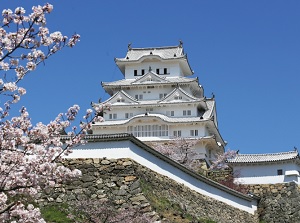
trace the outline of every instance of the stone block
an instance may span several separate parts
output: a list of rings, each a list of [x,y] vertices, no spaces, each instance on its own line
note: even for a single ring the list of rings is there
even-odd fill
[[[126,176],[125,179],[126,182],[135,180],[136,178],[136,176]]]
[[[122,196],[123,196],[127,194],[127,192],[128,191],[124,190],[120,189],[122,190],[115,190],[111,192],[115,195]]]
[[[124,161],[122,165],[124,166],[128,166],[132,165],[132,162],[130,161],[126,161],[125,163]]]
[[[106,165],[110,164],[110,161],[108,160],[103,160],[102,159],[101,164]]]
[[[130,200],[134,202],[135,201],[146,201],[147,200],[145,196],[140,194],[136,196],[130,198]]]
[[[100,159],[98,158],[93,158],[93,163],[95,164],[99,164],[100,163]]]

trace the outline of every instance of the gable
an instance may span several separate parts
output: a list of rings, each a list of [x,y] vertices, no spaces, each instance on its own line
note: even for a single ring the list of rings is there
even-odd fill
[[[130,96],[125,92],[122,90],[118,92],[105,102],[112,104],[113,105],[114,105],[121,104],[119,105],[124,104],[138,104],[138,101]]]
[[[131,83],[134,84],[145,84],[162,83],[166,83],[170,82],[166,80],[166,79],[159,76],[151,71],[149,71],[149,72],[141,77],[136,79],[136,80]]]
[[[183,90],[182,88],[178,87],[175,89],[170,93],[162,100],[161,99],[160,103],[165,102],[163,103],[174,102],[182,102],[195,101],[200,99],[194,97]]]

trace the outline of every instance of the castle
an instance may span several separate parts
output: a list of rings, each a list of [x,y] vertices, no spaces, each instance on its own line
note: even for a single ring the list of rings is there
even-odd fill
[[[189,77],[193,74],[181,42],[178,46],[151,48],[132,48],[130,44],[125,58],[119,58],[115,59],[117,65],[123,74],[125,79],[101,84],[110,97],[107,101],[92,105],[94,106],[111,105],[111,110],[104,113],[105,121],[92,123],[92,134],[85,136],[88,143],[78,146],[69,157],[72,163],[80,162],[84,168],[89,168],[83,172],[92,176],[84,176],[84,185],[90,178],[95,179],[95,174],[114,181],[105,185],[113,187],[114,192],[121,201],[138,199],[129,196],[140,196],[140,194],[125,193],[122,188],[126,187],[126,180],[120,181],[118,185],[114,183],[116,179],[123,175],[129,179],[136,179],[137,183],[143,178],[150,184],[156,181],[155,188],[161,186],[159,190],[166,194],[172,189],[177,190],[179,185],[185,188],[181,191],[191,191],[182,202],[187,204],[189,211],[195,210],[196,214],[208,214],[210,218],[223,222],[257,222],[259,218],[272,222],[300,222],[298,206],[300,191],[297,186],[299,175],[299,155],[297,150],[283,153],[269,154],[239,154],[227,163],[234,169],[238,169],[242,172],[239,180],[247,184],[250,189],[251,194],[242,194],[209,179],[190,170],[155,150],[145,143],[150,142],[164,142],[171,141],[175,138],[182,137],[197,141],[194,149],[198,154],[196,158],[204,160],[209,166],[218,153],[224,152],[225,143],[218,129],[215,98],[205,98],[203,88],[198,82],[198,78]],[[190,204],[193,196],[199,201],[195,207]],[[221,210],[226,213],[227,217],[213,215]],[[92,164],[99,169],[101,173],[92,172]],[[131,164],[137,162],[136,169],[132,168]],[[142,169],[147,170],[140,175],[137,173]],[[169,199],[173,198],[175,193],[171,193]],[[126,173],[119,174],[124,169]],[[178,202],[177,196],[174,201]]]
[[[188,61],[187,55],[184,51],[181,40],[178,46],[159,47],[149,48],[132,48],[130,43],[125,58],[116,58],[115,62],[124,76],[124,79],[112,82],[102,82],[102,86],[110,96],[109,99],[99,104],[93,104],[99,106],[109,103],[111,106],[111,111],[106,112],[104,115],[105,122],[95,122],[92,128],[94,134],[129,133],[136,137],[141,141],[162,142],[171,140],[177,137],[187,138],[190,140],[198,140],[194,148],[197,154],[197,159],[205,161],[208,167],[217,155],[224,152],[225,143],[219,131],[218,127],[215,98],[205,98],[203,88],[199,83],[198,77],[192,78],[193,72]]]

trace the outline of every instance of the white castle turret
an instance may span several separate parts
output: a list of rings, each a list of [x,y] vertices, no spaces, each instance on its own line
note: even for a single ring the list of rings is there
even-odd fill
[[[178,46],[147,48],[132,48],[129,43],[126,58],[116,58],[115,62],[124,76],[124,79],[112,82],[103,82],[102,86],[111,97],[102,104],[111,103],[111,111],[106,112],[104,115],[105,122],[95,122],[92,128],[93,134],[126,133],[130,133],[142,141],[155,141],[172,140],[176,137],[190,138],[191,140],[198,139],[195,148],[199,155],[199,159],[203,159],[209,164],[214,159],[216,154],[224,151],[225,143],[220,134],[218,128],[215,99],[204,97],[203,88],[198,82],[198,78],[190,78],[193,72],[190,66],[181,41]]]

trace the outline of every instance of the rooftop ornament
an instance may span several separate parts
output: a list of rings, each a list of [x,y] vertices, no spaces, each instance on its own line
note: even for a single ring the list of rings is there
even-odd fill
[[[181,40],[179,40],[179,47],[182,47],[183,45],[183,41]]]
[[[132,49],[131,44],[132,46],[132,43],[128,43],[128,50],[131,50]]]

